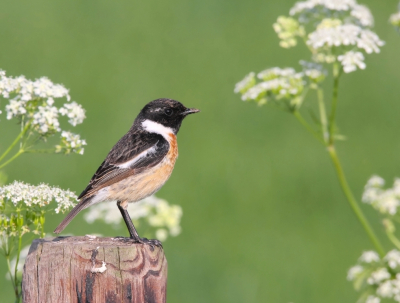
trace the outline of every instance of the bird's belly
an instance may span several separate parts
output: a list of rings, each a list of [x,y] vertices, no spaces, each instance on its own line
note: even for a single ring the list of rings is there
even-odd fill
[[[112,185],[108,189],[108,196],[109,200],[115,200],[131,202],[137,202],[157,192],[165,183],[169,178],[173,170],[177,155],[177,148],[171,148],[170,152],[167,155],[159,164],[154,167],[136,175],[133,175]]]

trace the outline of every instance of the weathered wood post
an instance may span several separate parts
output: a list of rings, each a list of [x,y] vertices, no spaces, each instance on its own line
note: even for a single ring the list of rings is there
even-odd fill
[[[58,302],[91,302],[95,303],[100,302],[166,303],[167,271],[167,262],[162,248],[133,243],[129,238],[98,238],[91,236],[85,237],[64,237],[41,239],[34,240],[31,246],[25,262],[22,281],[22,288],[23,302],[27,303]]]

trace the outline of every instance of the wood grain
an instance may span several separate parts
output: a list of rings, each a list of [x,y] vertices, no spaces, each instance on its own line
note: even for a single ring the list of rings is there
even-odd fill
[[[148,245],[138,244],[127,238],[96,238],[92,239],[88,237],[59,237],[34,240],[31,246],[25,263],[22,282],[23,302],[29,303],[56,302],[74,302],[78,303],[103,302],[112,303],[116,302],[137,303],[166,303],[167,262],[162,248],[156,247],[152,248]],[[105,268],[101,266],[105,263]]]

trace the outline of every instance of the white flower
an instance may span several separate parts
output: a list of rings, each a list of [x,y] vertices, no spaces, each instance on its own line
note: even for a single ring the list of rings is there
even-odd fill
[[[400,179],[395,179],[393,187],[386,190],[382,188],[385,182],[381,177],[377,176],[373,176],[367,183],[362,197],[362,202],[371,204],[375,209],[384,214],[395,215],[397,212],[397,210],[400,206]]]
[[[35,205],[42,207],[47,205],[54,200],[57,204],[55,211],[57,214],[60,210],[63,211],[67,210],[74,205],[75,200],[76,201],[77,197],[74,193],[68,190],[63,190],[57,187],[50,187],[49,185],[43,184],[36,186],[21,182],[15,181],[13,183],[2,187],[0,187],[0,200],[12,202],[16,206],[20,205],[29,207]]]
[[[361,69],[365,69],[366,65],[364,62],[364,57],[362,53],[360,52],[356,52],[350,51],[342,55],[338,56],[338,59],[341,63],[343,67],[344,72],[347,73],[354,71],[358,68],[357,67]]]
[[[379,262],[380,260],[379,255],[374,251],[365,251],[361,256],[359,259],[360,262],[369,263],[375,262]]]
[[[314,62],[309,62],[302,60],[301,59],[299,63],[303,66],[303,71],[305,75],[315,82],[321,82],[325,77],[327,73],[328,72],[324,69],[322,65]]]
[[[322,6],[330,10],[342,11],[346,11],[348,10],[356,4],[356,1],[352,0],[307,0],[309,1],[304,1],[296,2],[294,6],[290,11],[290,15],[294,15],[302,12],[305,10],[311,10],[315,8],[317,6]]]
[[[119,210],[115,203],[100,203],[93,206],[88,210],[84,216],[85,220],[89,223],[92,223],[97,220],[102,220],[108,224],[114,224],[115,228],[121,222],[122,218]],[[154,196],[151,196],[147,198],[135,203],[130,203],[128,207],[129,212],[132,220],[137,220],[144,217],[148,216],[151,209],[160,200]]]
[[[376,207],[378,208],[381,213],[387,213],[391,215],[395,215],[400,204],[400,202],[396,197],[391,189],[388,189],[381,194],[378,199],[379,199],[378,203],[376,203]]]
[[[396,13],[391,15],[389,20],[392,25],[395,26],[400,26],[400,11]]]
[[[52,96],[53,90],[53,83],[46,77],[42,77],[33,82],[33,89],[34,93],[37,97],[46,98]]]
[[[156,238],[161,241],[165,241],[167,239],[168,235],[168,233],[166,229],[157,229],[156,232]]]
[[[33,93],[34,87],[32,81],[25,79],[24,75],[17,78],[20,79],[19,86],[20,84],[20,90],[19,92],[21,100],[28,101],[30,101],[33,97]]]
[[[310,15],[317,19],[325,15],[330,15],[328,16],[336,15],[340,16],[344,19],[351,18],[353,22],[357,23],[365,27],[369,27],[373,26],[373,17],[370,11],[366,6],[357,4],[356,0],[307,0],[309,1],[297,2],[295,5],[290,11],[290,15],[295,15],[299,14],[301,16],[299,18],[301,22],[308,22],[310,18]]]
[[[170,228],[179,225],[182,214],[182,210],[180,206],[176,205],[170,205],[164,200],[160,200],[155,207],[155,214],[148,217],[148,221],[150,225],[156,227],[165,226]]]
[[[256,73],[252,72],[250,73],[244,77],[244,79],[239,82],[235,85],[234,93],[243,93],[245,92],[251,87],[255,84],[255,74]]]
[[[284,48],[289,48],[295,46],[297,43],[296,37],[304,37],[305,33],[304,27],[299,25],[299,21],[289,17],[281,16],[277,18],[277,22],[273,24],[274,31],[276,32],[278,36],[281,40],[279,45]]]
[[[106,223],[109,224],[113,224],[114,226],[118,225],[121,221],[122,219],[121,214],[118,209],[115,203],[105,202],[107,203],[100,203],[93,206],[89,208],[87,212],[85,213],[84,218],[87,222],[91,224],[92,223],[96,220],[102,220]]]
[[[394,292],[392,281],[388,280],[379,285],[379,286],[376,292],[377,292],[378,295],[385,298],[389,298],[393,296]]]
[[[58,119],[58,110],[56,107],[52,106],[39,106],[38,108],[38,112],[37,112],[33,115],[33,119],[32,123],[36,128],[38,132],[44,135],[50,131],[57,131],[57,132],[61,130],[59,126],[60,126]]]
[[[130,203],[128,210],[132,219],[138,223],[140,218],[144,218],[150,226],[157,227],[156,236],[159,240],[164,241],[168,236],[168,231],[171,236],[176,236],[181,232],[180,221],[182,214],[182,210],[180,206],[176,205],[169,205],[167,201],[158,198],[154,196],[151,196],[143,200],[135,203]],[[111,203],[100,203],[91,207],[84,216],[85,220],[89,223],[92,223],[96,220],[103,220],[105,223],[112,224],[116,227],[120,224],[122,217],[115,203]]]
[[[267,69],[262,71],[258,73],[257,77],[260,79],[265,80],[269,80],[280,77],[284,77],[295,76],[296,73],[294,69],[292,68],[283,68],[275,67],[273,68]]]
[[[390,278],[391,276],[387,269],[385,268],[381,268],[371,273],[370,277],[367,280],[368,284],[381,284],[379,283]]]
[[[363,272],[364,268],[362,266],[358,265],[351,267],[348,272],[347,279],[350,281],[354,280],[359,274]]]
[[[174,225],[176,226],[170,226],[169,229],[170,235],[176,237],[174,236],[178,236],[181,232],[181,227],[178,225]]]
[[[368,203],[370,204],[378,199],[381,192],[381,189],[372,187],[370,188],[366,188],[362,196],[362,200],[364,203]]]
[[[19,84],[17,80],[12,78],[6,77],[5,75],[5,71],[3,71],[1,72],[0,87],[0,92],[4,98],[9,98],[11,93],[15,92],[18,88]]]
[[[14,100],[10,100],[9,104],[5,107],[7,114],[7,119],[9,120],[19,115],[22,115],[26,113],[27,112],[25,106],[26,106],[26,102],[13,99]]]
[[[379,54],[380,50],[379,47],[384,46],[385,42],[379,39],[378,35],[373,32],[369,30],[363,30],[360,32],[360,36],[357,40],[357,47],[365,50],[366,53],[370,54],[374,52]]]
[[[372,295],[371,295],[369,296],[368,296],[365,302],[366,303],[380,303],[380,298]]]
[[[372,27],[374,24],[374,20],[370,10],[365,6],[363,5],[354,5],[352,11],[351,10],[351,15],[360,21],[361,25],[365,26],[366,27]]]
[[[84,154],[84,150],[83,146],[87,145],[86,141],[81,139],[80,140],[80,135],[72,133],[68,131],[64,131],[60,134],[62,139],[61,144],[56,146],[56,152],[58,153],[63,152],[67,154],[73,152],[80,154]]]
[[[280,87],[285,85],[285,81],[282,79],[273,79],[273,80],[262,82],[249,89],[247,92],[242,95],[242,100],[245,101],[254,100],[261,96],[264,93],[270,90],[277,89]]]
[[[293,68],[286,68],[282,69],[277,67],[275,67],[263,71],[258,74],[257,77],[266,81],[261,82],[247,90],[242,96],[242,101],[257,100],[265,95],[265,94],[270,93],[274,95],[277,99],[284,98],[292,99],[299,95],[303,91],[304,85],[303,76],[305,75],[302,73],[296,73]]]
[[[379,53],[380,51],[379,47],[384,45],[384,42],[380,40],[376,34],[371,31],[367,29],[363,29],[357,25],[351,24],[346,24],[333,27],[323,27],[317,28],[317,30],[309,34],[307,42],[308,45],[317,50],[323,47],[344,46],[356,46],[360,49],[363,49],[366,53],[370,53],[374,52]]]
[[[399,178],[395,178],[393,186],[393,192],[396,196],[400,196],[400,180]]]
[[[59,84],[54,84],[52,88],[52,97],[57,98],[66,97],[68,102],[69,101],[70,101],[69,91],[63,85]]]
[[[399,266],[400,266],[400,251],[394,249],[387,253],[387,254],[384,258],[385,261],[387,261],[390,268],[394,269]]]
[[[74,102],[64,104],[62,108],[59,109],[60,114],[64,116],[67,115],[69,119],[69,123],[75,126],[78,124],[82,123],[85,118],[85,111],[80,104],[79,104],[74,101]]]
[[[379,176],[375,175],[373,175],[368,181],[366,185],[366,187],[383,187],[385,183],[385,180]]]

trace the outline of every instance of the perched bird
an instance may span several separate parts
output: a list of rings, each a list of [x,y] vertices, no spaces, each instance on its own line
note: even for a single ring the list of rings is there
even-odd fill
[[[147,104],[138,115],[129,131],[116,143],[94,175],[86,188],[78,197],[80,201],[53,232],[60,233],[80,211],[92,205],[105,201],[117,201],[117,205],[128,229],[131,237],[135,242],[159,246],[161,245],[160,241],[140,238],[127,211],[128,203],[139,201],[155,193],[161,188],[171,175],[178,153],[178,149],[176,136],[183,120],[187,115],[199,112],[196,108],[187,108],[178,101],[163,98],[155,100]]]

